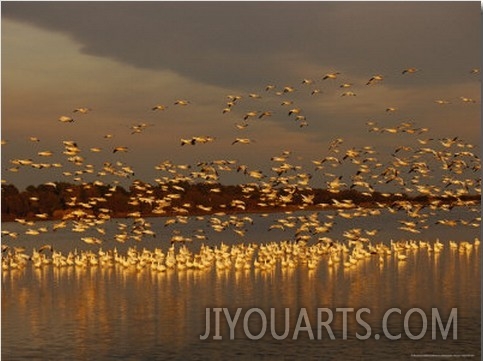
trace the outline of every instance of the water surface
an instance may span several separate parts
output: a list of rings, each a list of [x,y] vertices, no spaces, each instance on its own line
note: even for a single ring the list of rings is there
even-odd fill
[[[448,239],[473,241],[480,229],[467,228],[451,229],[446,228],[437,229],[445,246],[440,254],[420,249],[408,252],[407,261],[398,261],[394,255],[388,256],[382,264],[377,257],[365,259],[352,268],[329,267],[327,256],[322,256],[316,269],[310,271],[305,264],[293,269],[282,269],[279,265],[271,271],[252,270],[238,272],[233,269],[218,271],[214,268],[205,271],[183,270],[156,272],[148,268],[140,271],[133,269],[90,267],[85,269],[77,267],[56,268],[52,266],[4,271],[2,275],[2,360],[46,359],[100,360],[229,359],[328,359],[339,360],[411,359],[411,354],[456,355],[480,355],[480,247],[463,252],[448,248]],[[437,309],[445,322],[452,308],[458,308],[457,340],[452,340],[452,330],[447,340],[443,340],[439,331],[436,340],[431,340],[431,321],[429,317],[427,335],[420,340],[411,340],[404,334],[403,321],[405,312],[414,307],[422,309],[430,317],[432,307]],[[285,340],[275,340],[268,330],[261,340],[250,340],[243,329],[243,315],[252,307],[261,308],[269,317],[271,308],[275,308],[279,333],[283,334],[284,308],[290,309],[290,333]],[[220,318],[222,340],[199,340],[205,332],[206,308],[227,307],[233,315],[238,307],[243,310],[235,330],[235,339],[231,340],[225,317]],[[371,327],[372,335],[367,341],[356,339],[356,333],[365,334],[365,330],[355,322],[354,314],[348,314],[347,340],[343,339],[342,319],[336,308],[370,308],[370,314],[365,314],[364,319]],[[321,341],[317,339],[316,313],[318,308],[330,308],[336,317],[330,325],[336,339],[332,341],[324,328]],[[292,339],[299,311],[306,308],[316,340],[310,340],[308,332],[300,332],[296,340]],[[254,216],[255,223],[250,232],[263,242],[273,239],[275,233],[266,231],[264,222],[270,224],[271,220]],[[403,315],[393,314],[387,323],[392,334],[403,333],[400,340],[392,341],[383,336],[382,317],[389,308],[400,308]],[[261,328],[260,318],[253,314],[249,319],[249,329],[256,335]],[[385,223],[384,217],[372,217],[364,226],[369,229]],[[410,325],[416,335],[421,329],[421,318],[412,315]],[[137,247],[162,243],[163,248],[170,244],[166,239],[162,241],[158,237]],[[56,242],[70,242],[69,230],[63,230]],[[17,241],[19,245],[34,242],[32,238],[21,236]],[[91,246],[76,242],[80,250]],[[19,227],[4,223],[4,228]],[[378,341],[374,337],[376,332],[382,336]]]

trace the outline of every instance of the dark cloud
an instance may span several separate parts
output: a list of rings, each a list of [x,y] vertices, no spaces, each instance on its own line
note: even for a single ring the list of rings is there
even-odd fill
[[[235,84],[242,86],[259,84],[270,79],[287,79],[302,67],[320,66],[321,71],[329,67],[357,73],[396,72],[407,66],[416,66],[434,72],[435,81],[450,82],[454,71],[478,66],[480,53],[473,45],[481,43],[478,28],[480,20],[480,8],[478,2],[372,2],[368,3],[336,2],[7,2],[2,4],[2,17],[27,22],[39,27],[67,34],[80,44],[83,53],[116,60],[139,68],[158,70],[168,69],[202,82],[227,86]]]

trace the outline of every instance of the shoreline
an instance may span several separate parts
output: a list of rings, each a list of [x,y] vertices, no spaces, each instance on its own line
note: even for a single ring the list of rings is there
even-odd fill
[[[386,207],[399,206],[398,202],[407,202],[422,205],[422,208],[429,206],[429,201],[412,200],[403,199],[398,201],[376,202],[369,202],[353,203],[348,206],[340,206],[327,204],[305,205],[270,206],[266,208],[242,209],[218,209],[214,211],[205,211],[197,209],[190,212],[179,212],[167,211],[163,214],[149,212],[141,213],[135,216],[131,214],[138,211],[128,212],[118,212],[114,214],[105,214],[106,219],[148,218],[166,218],[182,216],[190,217],[209,216],[220,216],[244,214],[267,214],[282,213],[304,211],[327,211],[364,209],[381,209],[381,203]],[[15,223],[18,218],[28,221],[34,221],[36,222],[49,221],[77,220],[86,217],[76,217],[71,214],[79,208],[74,208],[70,209],[53,211],[58,214],[49,217],[40,219],[34,215],[23,217],[1,215],[0,223]],[[435,199],[441,201],[441,204],[450,204],[451,208],[456,207],[465,207],[476,206],[481,203],[481,198],[477,195],[473,196],[469,196],[467,201],[436,198]],[[86,212],[87,217],[91,216],[96,218],[100,215],[93,212]]]

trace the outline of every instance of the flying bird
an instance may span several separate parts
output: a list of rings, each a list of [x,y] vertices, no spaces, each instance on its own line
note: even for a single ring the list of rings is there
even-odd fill
[[[381,81],[383,80],[383,76],[378,74],[373,76],[372,76],[366,84],[367,85],[371,85],[371,84],[376,82]]]
[[[243,119],[246,120],[250,117],[254,117],[257,116],[258,112],[256,111],[250,111],[246,113]]]
[[[67,116],[62,115],[64,116],[60,116],[58,120],[61,122],[65,123],[69,123],[74,121],[75,120],[71,117]]]
[[[176,105],[180,105],[185,106],[191,103],[189,102],[191,101],[185,100],[176,100],[174,104]]]
[[[265,111],[261,113],[258,117],[260,119],[265,116],[271,116],[272,114],[272,112],[270,111]]]
[[[253,141],[247,138],[236,138],[231,144],[233,145],[237,143],[244,144],[248,144],[252,142]]]
[[[82,114],[85,114],[92,110],[92,109],[85,107],[80,107],[73,110],[74,113],[78,112]]]
[[[249,124],[247,123],[236,123],[235,125],[237,129],[246,129],[244,128],[248,127]]]
[[[113,153],[120,152],[126,152],[128,151],[128,147],[122,146],[117,146],[119,147],[115,147],[113,150]]]
[[[325,75],[322,80],[331,79],[336,79],[337,77],[340,73],[341,72],[336,72],[332,73],[325,74]]]
[[[402,74],[411,74],[416,72],[420,70],[419,69],[412,67],[410,68],[404,69],[402,72]]]

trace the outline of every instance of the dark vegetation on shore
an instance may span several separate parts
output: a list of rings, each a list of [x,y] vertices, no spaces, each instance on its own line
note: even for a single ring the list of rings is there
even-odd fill
[[[1,220],[5,222],[20,218],[31,220],[52,220],[74,218],[79,214],[103,215],[114,218],[136,216],[145,217],[212,214],[220,212],[235,213],[277,212],[290,210],[336,208],[340,207],[339,202],[344,202],[344,206],[376,207],[381,206],[397,206],[401,202],[414,202],[425,206],[435,201],[451,205],[462,205],[468,201],[480,203],[480,195],[463,195],[458,198],[437,196],[433,197],[427,195],[411,196],[399,193],[386,193],[374,192],[370,194],[360,192],[354,189],[342,190],[336,193],[323,189],[294,189],[289,192],[285,189],[272,188],[270,192],[253,185],[223,185],[215,183],[200,183],[180,182],[168,185],[153,185],[136,181],[127,189],[120,186],[98,185],[91,183],[79,185],[60,182],[48,185],[30,186],[20,192],[13,184],[2,185],[1,200]]]

